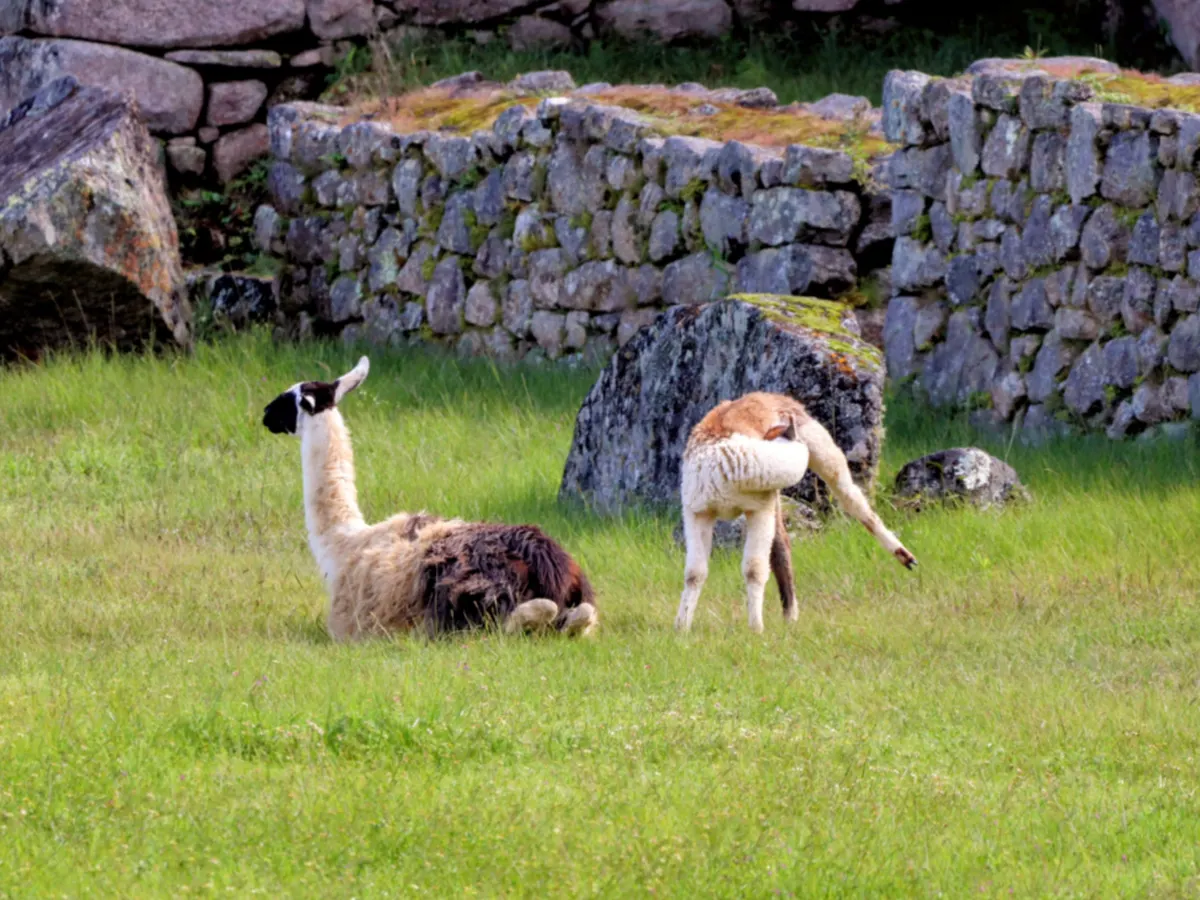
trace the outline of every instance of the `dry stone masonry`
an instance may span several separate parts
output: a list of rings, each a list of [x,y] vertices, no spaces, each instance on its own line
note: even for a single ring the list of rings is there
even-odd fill
[[[890,72],[885,83],[885,127],[889,138],[903,145],[891,158],[890,175],[895,240],[892,271],[894,291],[885,322],[885,350],[890,378],[915,380],[932,405],[976,408],[990,422],[1017,423],[1029,438],[1077,427],[1104,431],[1114,438],[1191,416],[1200,417],[1200,205],[1196,158],[1200,143],[1200,115],[1102,100],[1122,74],[1101,60],[1046,60],[1034,66],[985,59],[960,79],[941,80],[910,72]],[[1159,105],[1171,103],[1170,85],[1153,85]]]
[[[269,114],[272,204],[258,210],[256,241],[283,260],[280,315],[294,333],[334,334],[384,343],[424,339],[502,358],[536,354],[604,359],[666,308],[710,302],[735,291],[834,297],[854,288],[868,266],[887,263],[891,238],[886,195],[869,190],[869,170],[845,151],[794,145],[778,149],[656,133],[643,114],[597,101],[606,86],[575,90],[566,73],[533,73],[509,85],[492,123],[468,133],[400,129],[378,119],[360,119],[341,109],[301,103],[277,106]],[[495,88],[470,76],[433,89],[442,105],[490,103]],[[683,89],[692,102],[712,100],[714,111],[767,102],[762,91],[710,93],[690,85]],[[562,92],[539,100],[522,89]]]

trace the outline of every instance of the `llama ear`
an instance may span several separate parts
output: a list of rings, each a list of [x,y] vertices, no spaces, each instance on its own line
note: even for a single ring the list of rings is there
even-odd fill
[[[338,404],[350,392],[359,386],[367,377],[369,370],[369,359],[363,355],[352,370],[338,379],[335,384],[334,405]]]

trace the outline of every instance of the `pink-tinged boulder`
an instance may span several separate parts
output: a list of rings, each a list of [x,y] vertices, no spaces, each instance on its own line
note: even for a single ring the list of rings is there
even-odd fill
[[[221,184],[227,183],[243,172],[256,160],[267,155],[270,148],[269,133],[266,125],[260,123],[222,135],[213,147],[213,165]]]
[[[274,35],[302,29],[305,21],[305,0],[190,0],[185,5],[173,0],[55,0],[29,4],[28,29],[40,35],[75,38],[129,46],[164,48],[203,48],[254,43]]]
[[[687,38],[712,38],[721,36],[731,29],[733,20],[732,11],[724,0],[609,0],[596,6],[595,14],[601,29],[628,39],[644,38],[648,35],[666,42]]]
[[[1159,17],[1167,23],[1169,37],[1191,69],[1200,69],[1200,0],[1152,0]]]
[[[268,88],[263,82],[255,80],[210,83],[207,122],[211,126],[222,126],[240,124],[253,120],[267,98]]]
[[[55,80],[10,111],[0,123],[0,356],[36,355],[45,348],[83,344],[92,339],[122,347],[135,346],[151,338],[190,345],[192,314],[186,295],[175,224],[168,202],[158,148],[129,99],[82,85],[72,77]]]
[[[152,131],[176,134],[192,130],[197,122],[205,98],[202,78],[192,69],[154,57],[117,47],[75,40],[7,38],[0,38],[0,115],[48,83],[66,75],[74,76],[82,85],[101,88],[117,94],[133,94],[144,122]]]
[[[415,25],[472,24],[503,17],[529,6],[528,0],[396,0],[391,5],[402,19],[409,18]]]
[[[308,0],[307,5],[309,23],[312,30],[322,40],[333,40],[365,35],[371,32],[375,25],[374,5],[371,0]]]

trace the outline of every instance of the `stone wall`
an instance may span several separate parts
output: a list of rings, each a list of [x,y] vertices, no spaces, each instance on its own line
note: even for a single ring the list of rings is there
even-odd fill
[[[589,88],[574,90],[566,73],[534,73],[509,85],[510,92],[558,90],[559,96],[511,102],[489,127],[467,134],[397,131],[382,119],[361,120],[341,109],[302,103],[274,107],[268,116],[273,162],[268,182],[274,205],[261,207],[256,218],[256,243],[282,260],[280,317],[292,334],[335,334],[383,343],[424,339],[509,359],[533,352],[556,358],[574,353],[603,360],[666,307],[706,302],[736,291],[833,297],[853,289],[872,259],[886,267],[891,239],[887,197],[869,190],[869,171],[845,151],[793,145],[778,150],[655,133],[641,114],[589,100]],[[468,78],[432,89],[467,95],[477,86]],[[761,102],[762,92],[722,92],[723,101]],[[688,88],[689,101],[719,98]]]
[[[892,270],[894,290],[885,325],[885,353],[890,378],[914,381],[933,405],[976,408],[978,417],[997,424],[1016,422],[1029,436],[1079,427],[1117,437],[1200,413],[1200,193],[1196,178],[1200,116],[1167,108],[1150,109],[1104,101],[1098,93],[1112,67],[1100,61],[1055,61],[1041,70],[984,60],[959,79],[937,80],[912,72],[891,72],[886,79],[884,121],[888,137],[904,145],[891,160],[892,210],[896,234]],[[1151,84],[1162,102],[1171,102],[1170,85]]]

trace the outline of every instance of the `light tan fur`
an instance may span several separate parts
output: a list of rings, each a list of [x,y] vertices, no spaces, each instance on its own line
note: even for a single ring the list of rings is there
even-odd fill
[[[312,415],[300,415],[297,425],[301,444],[306,522],[310,547],[316,559],[331,600],[326,628],[335,640],[357,639],[368,635],[410,630],[420,625],[424,614],[421,578],[423,560],[434,542],[474,524],[457,519],[436,519],[420,514],[400,513],[374,525],[366,524],[358,504],[350,433],[337,407]],[[519,605],[504,622],[506,632],[535,630],[552,621],[558,610],[553,600],[533,599]],[[597,619],[596,609],[586,602],[571,611],[562,630],[568,634],[588,634],[594,629]],[[367,375],[364,360],[361,375],[349,382],[337,399],[357,385]]]
[[[676,619],[676,629],[689,630],[706,576],[715,521],[745,515],[745,539],[742,570],[746,586],[748,624],[755,633],[763,631],[762,606],[768,572],[773,570],[780,587],[786,619],[795,620],[798,616],[790,565],[790,543],[784,529],[780,497],[781,490],[799,482],[809,467],[825,481],[842,509],[863,524],[882,546],[909,568],[917,564],[915,558],[883,524],[851,476],[845,456],[824,427],[807,413],[801,403],[782,395],[757,392],[718,405],[697,424],[690,435],[682,460],[681,496],[686,549],[685,582]]]

